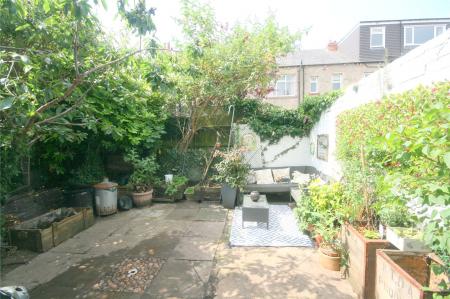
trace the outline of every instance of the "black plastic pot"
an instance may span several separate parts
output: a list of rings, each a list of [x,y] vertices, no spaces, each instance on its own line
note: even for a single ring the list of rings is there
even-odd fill
[[[229,209],[234,209],[235,205],[236,205],[236,201],[238,190],[237,188],[233,188],[227,184],[223,184],[221,190],[221,198],[223,207]]]

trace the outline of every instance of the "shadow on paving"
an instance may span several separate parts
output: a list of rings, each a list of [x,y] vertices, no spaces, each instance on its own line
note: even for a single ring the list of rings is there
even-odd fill
[[[133,248],[129,249],[123,249],[112,252],[109,255],[86,259],[75,265],[70,268],[50,281],[37,287],[31,291],[31,298],[35,299],[44,298],[48,299],[55,298],[151,298],[145,292],[159,272],[163,269],[168,259],[173,253],[174,249],[180,240],[179,236],[171,236],[165,233],[161,233],[153,238],[141,242]],[[152,276],[143,288],[132,284],[138,284],[138,280],[134,281],[127,276],[127,270],[148,268],[146,262],[157,262],[158,266],[154,267],[155,273],[146,273],[146,277]],[[120,270],[126,271],[120,277]]]
[[[215,283],[215,298],[264,298],[268,296],[272,298],[337,298],[335,299],[354,298],[351,290],[340,286],[343,282],[336,274],[328,272],[321,275],[317,275],[311,274],[321,266],[308,263],[303,266],[301,262],[297,261],[298,257],[287,255],[282,258],[278,258],[272,265],[268,265],[267,259],[272,258],[268,255],[265,257],[254,259],[250,262],[244,263],[244,267],[234,268],[229,268],[225,267],[216,269],[212,274],[211,280]]]

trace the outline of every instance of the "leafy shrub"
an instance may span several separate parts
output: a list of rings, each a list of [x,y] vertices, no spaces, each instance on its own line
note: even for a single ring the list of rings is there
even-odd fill
[[[357,187],[351,190],[355,196],[369,196],[370,209],[376,212],[382,220],[396,224],[409,224],[412,218],[407,215],[406,202],[418,202],[429,214],[416,211],[424,227],[424,240],[442,259],[447,266],[438,271],[449,273],[450,251],[450,207],[450,140],[449,136],[450,120],[450,82],[442,82],[431,88],[420,87],[402,94],[392,95],[378,102],[365,105],[341,114],[338,119],[337,153],[344,166],[344,180]]]
[[[180,191],[180,187],[186,185],[188,181],[188,178],[183,176],[174,176],[172,182],[168,183],[165,190],[165,194],[169,196],[175,195],[176,193]]]
[[[129,183],[133,188],[135,192],[146,192],[152,190],[152,183],[154,180],[154,176],[158,168],[158,164],[156,162],[155,156],[149,156],[144,158],[140,158],[135,151],[131,150],[125,157],[125,161],[130,162],[133,164],[134,171],[133,172],[129,179]]]
[[[231,188],[242,188],[245,186],[246,182],[250,169],[249,165],[244,160],[242,153],[239,149],[234,149],[228,152],[218,152],[219,157],[223,159],[215,165],[218,174],[213,178],[220,182],[228,184]]]
[[[304,192],[301,199],[301,204],[297,206],[295,212],[299,221],[300,228],[303,230],[307,230],[314,226],[319,232],[322,230],[328,232],[336,229],[345,221],[352,217],[352,210],[353,208],[351,202],[345,195],[343,185],[338,182],[334,182],[327,184],[319,179],[314,179],[309,185],[307,194]]]

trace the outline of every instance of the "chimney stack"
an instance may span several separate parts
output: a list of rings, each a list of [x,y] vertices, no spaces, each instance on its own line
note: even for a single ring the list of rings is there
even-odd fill
[[[338,47],[338,45],[336,41],[329,41],[329,42],[327,46],[328,51],[332,51],[333,52],[337,51]]]

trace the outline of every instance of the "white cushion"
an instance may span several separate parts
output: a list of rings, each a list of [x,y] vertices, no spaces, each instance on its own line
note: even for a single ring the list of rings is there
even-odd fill
[[[281,169],[272,169],[273,179],[276,182],[285,182],[290,180],[290,168],[283,168]]]
[[[256,180],[257,184],[272,184],[274,183],[272,175],[272,171],[269,169],[263,169],[261,170],[257,170],[254,172],[256,177]]]
[[[306,186],[309,183],[311,179],[310,174],[303,173],[298,171],[294,171],[292,175],[292,182],[295,183],[296,183],[302,186]]]

